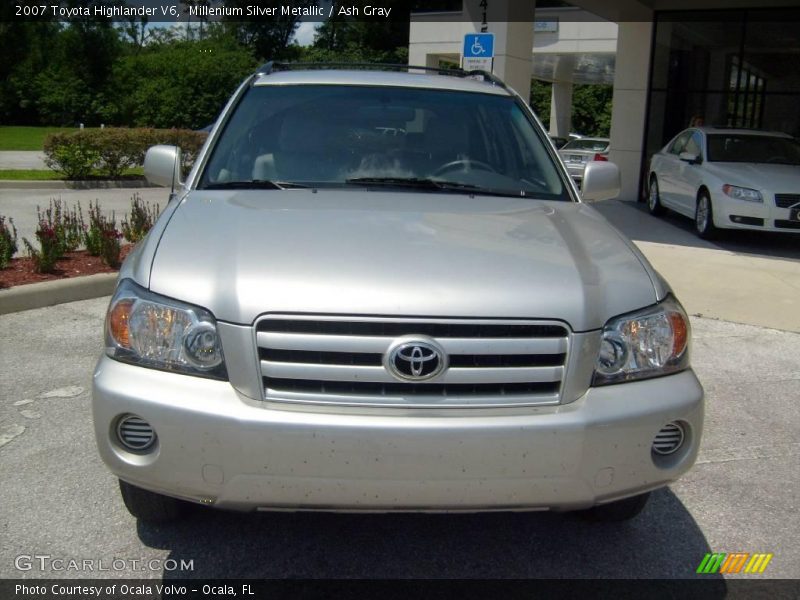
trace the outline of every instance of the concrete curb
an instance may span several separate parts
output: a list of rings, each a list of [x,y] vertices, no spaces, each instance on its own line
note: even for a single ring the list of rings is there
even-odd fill
[[[141,180],[115,180],[79,181],[57,180],[0,180],[0,189],[95,189],[123,189],[148,188],[157,187],[143,179]]]
[[[0,315],[5,314],[50,306],[58,304],[101,297],[112,293],[115,287],[118,273],[103,273],[100,274],[28,284],[0,290]]]

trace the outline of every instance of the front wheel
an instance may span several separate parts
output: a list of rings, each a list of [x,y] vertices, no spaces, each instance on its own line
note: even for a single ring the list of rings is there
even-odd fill
[[[588,520],[599,522],[618,522],[630,520],[640,514],[646,505],[650,496],[650,491],[643,494],[596,506],[581,512],[580,515]]]
[[[184,514],[187,503],[180,500],[143,489],[119,479],[120,492],[126,507],[131,515],[144,522],[153,523],[165,523],[177,520]]]
[[[648,201],[648,208],[650,213],[655,216],[658,216],[664,213],[664,208],[660,201],[659,189],[657,180],[654,176],[651,180],[649,188]]]
[[[695,227],[697,235],[704,239],[711,239],[716,235],[717,231],[713,221],[713,210],[710,198],[706,192],[701,192],[697,199],[695,218]]]

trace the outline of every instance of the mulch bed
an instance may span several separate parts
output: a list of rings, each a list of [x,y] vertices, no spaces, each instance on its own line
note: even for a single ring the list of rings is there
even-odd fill
[[[107,266],[100,257],[90,256],[86,250],[66,253],[65,257],[57,262],[55,272],[46,274],[34,272],[32,259],[27,257],[12,259],[10,264],[7,268],[0,270],[0,289],[27,284],[60,279],[71,278],[102,273],[113,273],[118,270]],[[122,246],[121,254],[122,261],[132,249],[133,245],[127,244]]]

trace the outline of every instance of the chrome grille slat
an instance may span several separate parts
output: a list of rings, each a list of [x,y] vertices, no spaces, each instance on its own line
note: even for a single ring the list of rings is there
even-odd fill
[[[312,350],[320,352],[340,352],[383,353],[396,338],[389,336],[359,336],[257,332],[257,345],[262,348],[293,350]],[[444,349],[450,354],[561,354],[567,351],[567,338],[547,338],[537,339],[515,338],[446,338],[437,338]]]
[[[555,404],[559,402],[569,351],[569,331],[559,323],[540,321],[477,319],[434,319],[344,316],[269,315],[256,322],[255,335],[265,399],[269,401],[335,405],[431,407],[488,407]],[[383,364],[383,355],[404,336],[426,336],[434,339],[449,357],[451,366],[433,378],[419,382],[398,380]]]
[[[383,366],[334,365],[310,363],[289,363],[261,361],[262,375],[272,378],[291,379],[310,379],[309,374],[314,374],[313,379],[328,381],[345,381],[356,382],[361,381],[391,383],[398,382]],[[449,368],[438,379],[441,383],[448,384],[514,383],[529,382],[547,382],[560,381],[563,377],[563,367],[513,367],[491,368]]]

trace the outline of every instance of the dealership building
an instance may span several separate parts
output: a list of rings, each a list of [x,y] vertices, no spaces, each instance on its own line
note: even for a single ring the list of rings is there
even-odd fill
[[[412,14],[408,64],[437,66],[460,62],[464,35],[485,30],[494,34],[494,73],[527,98],[532,77],[553,83],[550,122],[551,134],[563,137],[569,132],[573,84],[609,83],[614,85],[611,131],[610,160],[619,165],[622,175],[622,199],[633,200],[639,196],[646,160],[696,116],[702,116],[706,125],[766,129],[800,135],[800,0],[767,0],[766,5],[752,0],[572,0],[568,3],[546,0],[490,0],[463,0],[461,12],[429,12]]]

